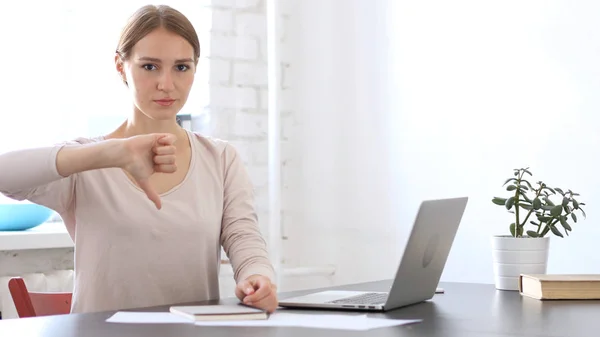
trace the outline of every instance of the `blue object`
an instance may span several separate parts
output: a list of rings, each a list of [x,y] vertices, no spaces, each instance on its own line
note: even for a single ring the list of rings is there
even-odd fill
[[[47,221],[53,215],[53,210],[43,206],[32,203],[10,203],[8,204],[0,204],[0,231],[20,231],[29,229],[37,226]]]

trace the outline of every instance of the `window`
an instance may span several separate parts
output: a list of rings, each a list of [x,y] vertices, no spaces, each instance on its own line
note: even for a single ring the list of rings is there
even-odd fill
[[[32,0],[28,1],[10,1],[3,4],[3,17],[0,21],[0,36],[2,73],[0,87],[2,102],[0,109],[0,152],[26,147],[46,145],[80,136],[95,136],[113,129],[127,117],[131,110],[131,103],[125,86],[121,82],[114,67],[114,53],[122,27],[133,12],[149,2],[140,0],[119,1],[115,0],[93,1],[61,0],[57,1]],[[208,103],[208,77],[207,60],[211,19],[210,9],[200,1],[188,0],[163,0],[161,4],[167,4],[179,10],[190,19],[200,38],[202,54],[193,89],[182,114],[199,114]]]

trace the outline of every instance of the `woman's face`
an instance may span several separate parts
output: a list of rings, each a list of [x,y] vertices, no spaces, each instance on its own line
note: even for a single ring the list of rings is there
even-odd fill
[[[140,40],[133,48],[128,60],[121,62],[119,56],[116,57],[117,69],[126,80],[136,108],[150,119],[157,120],[172,120],[186,102],[192,86],[196,69],[194,62],[194,51],[192,45],[182,37],[163,28],[159,28],[150,33]]]

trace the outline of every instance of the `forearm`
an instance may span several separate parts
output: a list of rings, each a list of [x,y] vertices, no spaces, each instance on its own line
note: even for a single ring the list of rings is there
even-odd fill
[[[66,177],[81,172],[98,169],[117,167],[123,167],[126,157],[121,155],[123,151],[123,144],[122,140],[107,140],[101,142],[83,145],[65,146],[58,152],[56,160],[56,168],[59,175]]]
[[[262,275],[268,277],[274,283],[274,273],[273,266],[269,258],[268,251],[264,240],[254,221],[247,221],[252,218],[241,219],[230,224],[222,235],[223,245],[234,270],[234,277],[238,282],[242,280],[246,279],[252,275]]]
[[[0,155],[0,192],[12,198],[21,199],[29,197],[38,187],[55,182],[78,172],[106,167],[120,167],[125,156],[121,156],[121,140],[108,140],[102,142],[90,144],[68,144],[61,147],[60,145],[11,151]]]
[[[236,150],[229,145],[225,150],[224,159],[226,169],[225,178],[224,213],[222,219],[222,226],[221,241],[234,269],[234,277],[238,282],[256,274],[266,276],[274,283],[274,270],[268,255],[267,246],[260,230],[254,204],[254,189],[249,176]]]
[[[234,278],[238,281],[245,280],[255,276],[263,276],[268,278],[272,283],[276,283],[275,276],[275,272],[271,263],[267,256],[257,256],[256,257],[248,258],[243,261],[235,261],[239,263],[238,264],[237,273],[234,274]]]

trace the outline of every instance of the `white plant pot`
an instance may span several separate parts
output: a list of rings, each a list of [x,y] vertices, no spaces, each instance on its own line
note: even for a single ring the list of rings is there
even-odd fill
[[[547,266],[549,246],[549,237],[537,238],[525,237],[519,238],[515,238],[509,235],[498,235],[492,237],[492,250],[494,278],[496,289],[503,290],[518,290],[518,280],[520,274],[545,274],[547,270]]]

